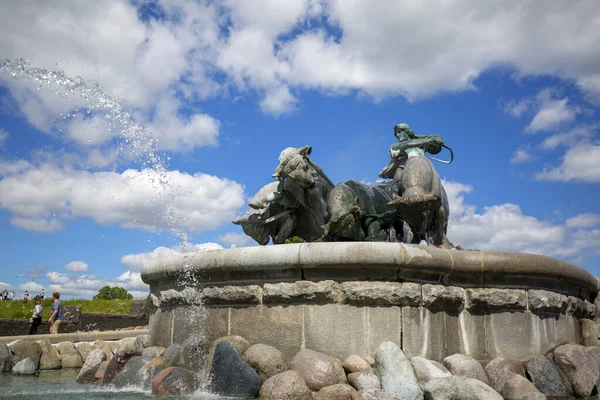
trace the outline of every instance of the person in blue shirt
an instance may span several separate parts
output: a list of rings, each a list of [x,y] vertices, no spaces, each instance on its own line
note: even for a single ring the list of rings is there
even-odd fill
[[[51,309],[52,313],[48,321],[50,324],[50,334],[58,334],[58,329],[62,321],[62,304],[59,299],[61,294],[58,292],[53,292],[53,298],[54,302]]]

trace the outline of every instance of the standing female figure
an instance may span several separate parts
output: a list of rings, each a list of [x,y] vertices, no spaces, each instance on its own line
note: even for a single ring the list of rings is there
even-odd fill
[[[31,320],[31,326],[30,328],[29,335],[33,335],[37,334],[38,327],[39,327],[42,321],[42,312],[43,314],[42,300],[39,295],[35,297],[35,302],[36,304],[33,310],[33,314]]]

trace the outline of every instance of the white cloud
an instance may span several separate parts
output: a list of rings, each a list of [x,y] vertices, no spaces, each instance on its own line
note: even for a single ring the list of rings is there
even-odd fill
[[[556,148],[559,146],[571,147],[577,144],[583,139],[591,139],[600,126],[599,124],[582,124],[571,128],[568,132],[558,133],[550,136],[543,141],[541,145],[542,149],[551,150]]]
[[[0,146],[1,148],[4,144],[4,143],[8,137],[8,133],[4,129],[0,128]]]
[[[546,131],[554,128],[558,126],[562,123],[573,121],[579,111],[576,107],[569,107],[567,97],[559,100],[544,100],[541,105],[539,110],[532,120],[526,128],[526,132],[531,132]]]
[[[544,170],[536,175],[535,179],[539,180],[554,181],[580,181],[592,183],[600,182],[600,163],[597,161],[600,160],[600,145],[582,141],[567,150],[563,157],[562,163],[557,167]]]
[[[227,247],[239,247],[254,246],[258,244],[244,233],[239,233],[229,232],[218,236],[217,240],[222,243]]]
[[[46,276],[46,277],[52,285],[53,284],[62,284],[70,281],[69,275],[57,272],[48,272]]]
[[[517,149],[514,153],[510,161],[511,164],[515,164],[534,162],[537,158],[528,151],[525,149]]]
[[[65,265],[65,269],[72,272],[86,272],[88,269],[88,264],[82,261],[72,261]]]
[[[585,214],[580,214],[566,220],[565,225],[570,228],[590,228],[595,226],[600,225],[600,214],[592,213],[583,213]]]
[[[450,206],[450,217],[448,231],[448,238],[456,245],[460,244],[467,249],[532,253],[558,257],[574,262],[579,261],[590,255],[590,250],[600,247],[600,229],[586,229],[593,228],[592,222],[600,217],[596,214],[583,214],[567,220],[563,224],[541,220],[524,214],[518,205],[509,203],[494,205],[478,210],[474,206],[464,203],[464,195],[472,191],[471,187],[455,182],[443,182],[447,192]]]
[[[82,275],[75,277],[70,277],[59,282],[55,282],[48,286],[48,292],[58,291],[63,299],[67,295],[78,298],[92,297],[98,293],[99,289],[105,286],[117,286],[125,288],[136,299],[145,298],[148,294],[149,290],[148,285],[144,284],[139,273],[135,273],[128,271],[113,279],[104,279],[92,274]]]
[[[111,172],[66,171],[50,164],[44,164],[13,175],[5,176],[0,182],[0,205],[14,214],[11,221],[15,226],[38,231],[51,231],[60,229],[62,220],[80,217],[89,217],[104,225],[117,224],[123,227],[154,231],[165,229],[179,228],[184,225],[193,233],[213,229],[222,223],[231,221],[244,203],[243,188],[236,182],[200,173],[191,175],[177,171],[168,171],[162,174],[154,170],[127,170],[121,173]]]
[[[36,293],[40,292],[43,287],[43,286],[35,282],[31,281],[24,284],[19,285],[19,289],[26,291],[28,291],[30,296],[30,300],[32,298],[34,293]]]
[[[176,246],[169,248],[162,246],[156,248],[150,252],[124,255],[121,259],[121,263],[130,271],[140,271],[144,265],[153,260],[159,259],[189,251],[205,251],[222,249],[223,247],[215,243],[208,243],[198,244],[184,243],[186,244]]]
[[[13,287],[13,285],[11,284],[0,281],[0,290],[8,289],[10,291]]]

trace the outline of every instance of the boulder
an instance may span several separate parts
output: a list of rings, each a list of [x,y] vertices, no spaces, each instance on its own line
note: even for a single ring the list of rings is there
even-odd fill
[[[162,357],[165,353],[166,349],[163,347],[153,346],[155,347],[150,347],[143,349],[142,353],[142,357],[145,357],[153,359],[153,358]]]
[[[424,357],[415,356],[410,360],[414,370],[418,383],[422,386],[426,383],[433,378],[440,378],[452,376],[446,367],[441,364],[441,363],[423,358]]]
[[[103,341],[104,340],[97,340],[99,341],[95,341],[93,345],[95,349],[101,349],[106,355],[106,360],[109,360],[113,357],[113,353],[108,343]]]
[[[83,366],[83,361],[79,353],[74,346],[72,342],[68,341],[59,343],[59,349],[62,361],[62,368],[79,368]]]
[[[547,357],[541,356],[536,356],[527,363],[527,372],[532,382],[538,390],[548,396],[568,396],[569,394],[559,373],[556,367]]]
[[[41,355],[42,350],[40,344],[31,340],[20,340],[10,345],[9,348],[12,353],[12,361],[13,365],[15,365],[25,358],[29,358],[33,361],[37,368]]]
[[[599,367],[600,369],[600,347],[596,346],[588,346],[587,348],[590,355],[594,360]]]
[[[209,348],[207,341],[201,336],[197,334],[194,334],[185,339],[180,348],[182,364],[183,367],[197,372],[203,368],[205,364]]]
[[[141,350],[140,348],[138,352],[138,347],[136,342],[137,338],[123,338],[117,342],[118,344],[118,348],[112,353],[116,354],[121,352],[130,354],[135,355],[141,354]]]
[[[139,385],[144,381],[146,373],[145,366],[150,360],[146,359],[141,356],[132,356],[113,379],[111,383],[116,387],[134,386]]]
[[[537,400],[546,399],[545,395],[538,391],[534,385],[526,378],[518,374],[514,373],[506,377],[500,393],[506,400],[519,400],[524,399]]]
[[[171,366],[175,365],[180,356],[180,352],[181,347],[180,344],[174,343],[173,344],[172,344],[166,349],[164,355],[162,356],[167,366]]]
[[[324,387],[347,382],[345,373],[340,360],[334,357],[308,349],[303,349],[298,352],[290,362],[290,369],[297,371],[304,380],[309,388],[313,391],[318,391]]]
[[[342,365],[347,374],[358,372],[371,373],[372,369],[367,361],[361,357],[357,355],[350,355],[343,360]]]
[[[159,357],[160,358],[155,358],[150,360],[143,368],[143,376],[142,387],[145,389],[151,389],[152,381],[154,376],[166,368],[165,360]]]
[[[42,350],[40,359],[39,368],[41,370],[47,370],[62,369],[62,362],[60,354],[57,352],[48,339],[43,339],[38,341]]]
[[[273,376],[264,382],[260,390],[259,397],[262,400],[279,400],[283,399],[290,400],[313,400],[312,394],[304,379],[296,370],[289,370]]]
[[[245,362],[238,350],[225,340],[216,345],[211,366],[210,377],[210,382],[208,388],[210,392],[223,396],[234,397],[254,397],[258,395],[261,387],[261,379],[257,372]]]
[[[178,367],[168,367],[155,375],[152,381],[152,393],[158,396],[172,397],[175,396],[185,396],[194,393],[200,386],[200,381],[195,373],[186,369]]]
[[[107,343],[113,355],[115,355],[117,352],[120,345],[120,341],[109,341],[105,343]]]
[[[151,346],[151,344],[150,335],[145,334],[147,335],[140,335],[135,338],[135,344],[138,349],[138,353],[140,353],[141,354],[143,350]]]
[[[368,400],[377,398],[378,394],[381,390],[381,385],[379,379],[376,375],[372,373],[358,372],[355,372],[348,374],[347,379],[349,384],[357,390],[362,396],[364,398]]]
[[[0,373],[3,372],[10,372],[12,368],[13,363],[12,362],[12,354],[10,350],[6,344],[2,343],[0,343]]]
[[[477,379],[489,386],[489,379],[481,363],[469,356],[460,354],[455,354],[445,358],[443,362],[444,364],[452,375],[461,377]]]
[[[458,376],[451,376],[440,378],[433,378],[425,384],[423,389],[427,400],[502,400],[503,398],[499,393],[484,383],[477,379],[471,378],[466,378]]]
[[[109,361],[105,371],[103,379],[103,383],[111,383],[114,378],[121,370],[130,359],[136,355],[137,348],[132,350],[130,349],[131,352],[127,352],[121,351],[114,355]]]
[[[84,342],[80,342],[76,344],[75,343],[75,347],[81,357],[84,364],[86,360],[91,351],[95,349],[94,348],[90,343]]]
[[[76,381],[80,383],[87,382],[94,382],[96,373],[102,363],[102,362],[106,361],[106,355],[104,351],[100,349],[93,349],[88,355],[76,379]]]
[[[417,383],[417,380],[412,365],[403,352],[394,342],[383,342],[376,351],[375,360],[376,373],[381,383],[382,390],[393,397],[411,400],[416,399],[423,399],[423,393]]]
[[[485,370],[488,376],[490,382],[490,386],[496,391],[501,393],[506,380],[514,374],[515,374],[525,377],[525,371],[520,361],[502,358],[497,358],[492,360],[486,365]]]
[[[600,377],[600,372],[597,364],[586,347],[579,345],[574,345],[566,344],[556,348],[554,352],[554,360],[557,366],[565,373],[571,384],[575,395],[582,397],[590,396]]]
[[[347,384],[337,384],[325,387],[318,391],[314,396],[314,400],[352,400],[356,398],[356,390],[351,386]]]
[[[30,357],[26,357],[15,364],[12,369],[12,374],[17,375],[31,375],[35,374],[37,369],[37,365]]]
[[[209,350],[205,363],[205,370],[210,371],[215,350],[216,346],[223,341],[227,342],[239,351],[242,356],[249,347],[250,347],[250,343],[244,338],[240,336],[236,335],[232,335],[218,338],[213,342]]]
[[[102,383],[104,380],[104,376],[109,363],[109,360],[108,360],[101,362],[101,363],[96,371],[94,375],[94,382],[97,383]]]
[[[283,353],[273,347],[265,344],[256,344],[249,347],[245,352],[243,356],[244,360],[253,368],[257,371],[263,382],[275,375],[284,372],[289,369]]]

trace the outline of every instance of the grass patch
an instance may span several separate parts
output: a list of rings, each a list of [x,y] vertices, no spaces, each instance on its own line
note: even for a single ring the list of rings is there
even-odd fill
[[[130,310],[130,304],[134,302],[142,302],[146,300],[79,300],[68,300],[62,301],[63,306],[81,306],[81,312],[112,314],[129,314]],[[4,318],[27,319],[31,317],[35,303],[32,299],[27,301],[21,300],[15,300],[11,301],[0,301],[0,318]],[[43,319],[47,319],[50,317],[53,298],[43,300],[42,304],[43,308]]]

